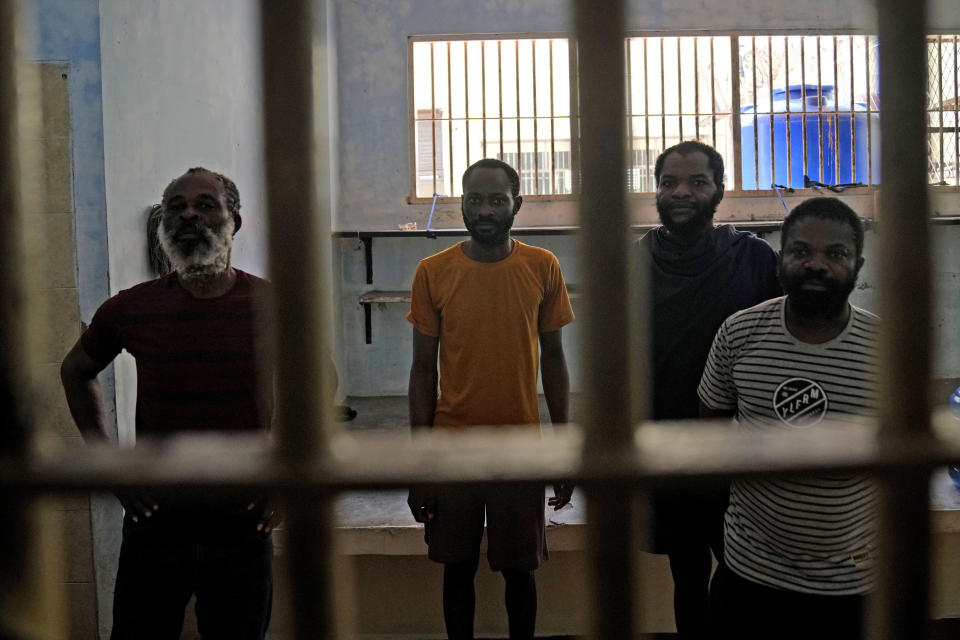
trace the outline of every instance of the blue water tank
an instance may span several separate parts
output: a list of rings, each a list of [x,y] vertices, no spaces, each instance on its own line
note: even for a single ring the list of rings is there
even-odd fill
[[[772,109],[760,107],[765,113],[759,112],[756,104],[741,108],[742,187],[747,190],[771,188],[774,183],[795,188],[804,187],[803,139],[806,124],[807,175],[813,180],[831,184],[879,181],[880,154],[879,117],[877,113],[867,114],[865,104],[855,103],[852,116],[850,105],[834,105],[834,86],[822,85],[818,94],[818,85],[806,84],[774,89]],[[771,178],[771,110],[773,126],[773,146],[775,175]],[[872,174],[868,172],[868,125],[870,132]],[[759,159],[759,171],[754,155],[754,128],[758,134],[756,151]],[[851,151],[851,118],[854,127],[855,150]],[[823,170],[821,175],[819,138],[822,146]],[[856,175],[852,175],[853,157],[856,161]],[[787,128],[788,119],[790,136],[788,153]],[[839,180],[836,172],[839,161]]]

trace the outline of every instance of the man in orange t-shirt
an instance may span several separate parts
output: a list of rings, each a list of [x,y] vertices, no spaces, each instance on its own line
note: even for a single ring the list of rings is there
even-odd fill
[[[518,172],[499,160],[483,159],[469,167],[463,175],[462,215],[471,238],[420,262],[415,273],[409,319],[413,324],[413,359],[409,387],[410,420],[413,428],[460,428],[472,426],[525,425],[540,429],[537,389],[538,355],[544,393],[553,424],[567,423],[569,381],[560,330],[574,318],[559,263],[551,252],[511,239],[510,230],[521,203]],[[489,562],[492,570],[502,572],[506,585],[505,597],[511,639],[533,639],[536,614],[536,588],[533,572],[546,558],[543,487],[411,489],[408,503],[415,520],[424,523],[430,558],[444,564],[443,607],[448,636],[453,640],[472,639],[475,601],[474,584],[486,511]],[[548,503],[558,510],[569,502],[573,485],[559,482]]]

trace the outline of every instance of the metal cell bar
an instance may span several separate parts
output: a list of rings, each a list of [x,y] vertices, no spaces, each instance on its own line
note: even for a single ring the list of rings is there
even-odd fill
[[[938,106],[937,107],[938,115],[939,151],[939,181],[943,183],[944,179],[944,113],[945,115],[943,85],[944,81],[943,74],[943,60],[942,56],[943,40],[943,36],[938,36],[936,45],[937,49]]]
[[[851,166],[851,182],[858,182],[857,175],[856,131],[856,108],[855,85],[854,42],[855,36],[849,36],[849,58],[850,80],[850,124]],[[867,125],[869,128],[869,114],[866,114]]]
[[[868,166],[867,170],[868,174],[868,184],[874,184],[872,173],[874,148],[872,146],[872,126],[873,106],[871,98],[871,85],[870,80],[871,76],[870,59],[870,36],[866,36],[865,53],[866,93],[867,115],[867,132]]]
[[[634,167],[635,163],[639,166],[634,149],[633,124],[632,93],[633,86],[632,81],[631,70],[632,66],[631,61],[632,39],[628,37],[625,41],[625,75],[627,83],[625,94],[626,130],[626,144],[628,152],[625,164],[626,170],[631,177],[629,184],[630,190],[635,191],[642,191],[637,185],[633,184],[632,177],[634,174]]]
[[[469,89],[470,84],[468,66],[468,45],[466,40],[463,43],[464,67],[464,91],[465,111],[466,165],[470,167],[471,161],[470,155],[471,151],[470,126],[471,116],[470,112]],[[451,189],[450,196],[454,195],[456,191]]]
[[[883,117],[881,121],[882,171],[878,241],[879,245],[880,314],[883,319],[879,390],[880,448],[894,448],[884,439],[910,436],[922,441],[930,436],[929,398],[931,309],[925,119],[926,95],[926,3],[877,0],[883,95]],[[883,640],[903,640],[922,637],[928,616],[929,526],[928,485],[930,471],[922,469],[883,475],[880,505],[880,571],[875,610],[881,613],[867,637]]]
[[[449,182],[449,190],[446,192],[451,195],[454,193],[454,175],[453,165],[454,161],[453,146],[453,118],[452,109],[453,105],[452,90],[452,61],[451,52],[452,42],[448,41],[446,44],[447,64],[447,98],[448,112],[447,116],[448,128],[448,144]]]
[[[521,113],[520,84],[519,40],[515,40],[515,67],[514,71],[515,77],[516,115],[516,122],[517,170],[522,186],[523,172],[522,168],[523,164],[522,159],[521,128],[521,122],[520,117]]]
[[[953,60],[954,78],[954,148],[955,154],[954,161],[954,185],[960,185],[960,36],[953,36],[954,44],[954,56]]]
[[[759,120],[757,110],[757,67],[756,44],[756,36],[751,36],[751,46],[752,62],[751,66],[752,74],[752,89],[751,98],[754,104],[753,115],[754,124],[753,129],[753,141],[754,173],[755,171],[754,182],[756,188],[760,188],[759,179]]]
[[[660,115],[661,119],[661,139],[664,149],[667,149],[666,124],[665,86],[665,71],[664,38],[658,38],[659,43],[660,67],[660,85],[661,111]]]
[[[834,151],[835,183],[840,183],[840,156],[839,143],[840,139],[839,114],[839,90],[838,44],[838,37],[833,35],[832,44],[833,76],[834,88],[834,98],[833,137]],[[851,112],[850,121],[850,125],[851,129],[855,127],[855,123]],[[850,182],[856,182],[855,177],[855,172],[852,172]],[[851,148],[851,159],[855,154],[855,148]]]
[[[785,101],[785,117],[787,172],[787,180],[786,185],[793,188],[792,177],[792,170],[793,160],[792,156],[791,115],[791,111],[789,87],[790,85],[789,40],[788,36],[784,36],[784,66],[785,70],[784,79]]]
[[[683,130],[683,88],[682,80],[683,74],[681,60],[682,60],[681,47],[681,42],[682,38],[678,37],[676,39],[677,69],[677,113],[679,137],[681,141],[684,139]]]
[[[710,58],[711,80],[710,84],[711,98],[711,145],[716,148],[717,142],[717,107],[715,91],[716,80],[715,51],[716,37],[710,36]]]
[[[695,118],[695,136],[698,140],[700,137],[700,124],[699,85],[699,69],[698,46],[699,38],[695,37],[693,38],[694,50],[694,84]]]
[[[628,225],[624,186],[624,0],[597,3],[590,0],[578,0],[575,4],[575,22],[582,66],[581,77],[583,164],[583,194],[580,200],[580,221],[583,231],[581,251],[586,266],[584,289],[586,309],[631,290],[628,274]],[[630,324],[624,304],[606,313],[585,315],[581,332],[584,343],[584,369],[594,372],[586,384],[584,463],[585,468],[603,467],[622,456],[633,444],[630,372]],[[636,545],[630,525],[632,504],[630,487],[622,484],[611,487],[600,483],[585,486],[588,500],[588,537],[596,543],[588,545],[589,592],[591,627],[589,636],[598,640],[633,638],[637,632],[632,613],[635,594],[635,570],[631,559]]]
[[[776,177],[775,126],[775,118],[773,106],[774,100],[773,53],[773,41],[772,36],[767,36],[768,60],[768,71],[769,111],[769,131],[770,165],[770,172],[771,184],[776,183]],[[764,185],[763,188],[767,189],[771,188],[771,185]]]
[[[816,38],[817,94],[817,129],[818,169],[819,180],[829,179],[825,172],[824,163],[823,134],[823,101],[822,78],[821,38],[818,34]]]
[[[555,138],[555,126],[556,114],[554,98],[554,63],[553,46],[554,42],[552,38],[549,42],[549,92],[550,114],[550,157],[549,161],[550,171],[550,189],[553,194],[557,194],[556,181],[556,161]]]
[[[532,86],[533,112],[533,124],[534,174],[535,194],[540,195],[540,174],[539,170],[540,166],[538,132],[538,115],[537,92],[536,53],[536,40],[530,40],[531,56]]]
[[[737,75],[733,75],[734,79],[731,83],[731,115],[733,131],[734,169],[734,189],[738,191],[742,189],[742,146],[740,132],[741,131],[740,82],[736,80]],[[729,38],[730,45],[729,50],[731,71],[735,73],[739,70],[739,34],[731,34]]]
[[[314,131],[313,113],[314,67],[314,38],[311,0],[292,0],[281,3],[263,0],[260,4],[266,169],[266,201],[269,214],[269,261],[275,299],[270,309],[273,345],[298,345],[297,349],[285,350],[283,358],[271,358],[276,374],[276,396],[277,454],[281,462],[293,469],[310,469],[330,457],[327,409],[322,402],[329,372],[322,366],[323,340],[329,325],[326,278],[329,270],[329,231],[322,228],[329,219],[327,200],[318,198],[316,174],[316,140],[325,140],[326,131]],[[333,585],[334,542],[331,494],[300,492],[287,495],[288,551],[291,606],[295,639],[336,638],[337,618]]]
[[[487,148],[487,137],[486,90],[486,64],[485,41],[481,41],[481,106],[482,128],[482,157],[488,157]]]
[[[642,93],[643,99],[644,126],[645,150],[643,161],[645,169],[644,171],[645,185],[649,182],[652,191],[656,191],[656,187],[655,180],[650,183],[650,175],[651,171],[650,160],[650,119],[648,99],[649,83],[649,73],[648,58],[647,54],[649,42],[649,38],[642,38],[643,48],[643,79],[644,85]]]
[[[802,169],[804,175],[809,175],[807,140],[807,115],[806,92],[806,38],[800,35],[800,59],[801,63],[800,67],[801,77],[801,133]],[[787,101],[789,106],[789,83],[788,85]]]
[[[430,120],[431,142],[432,176],[433,192],[438,192],[437,183],[436,133],[436,118],[435,95],[436,88],[435,83],[434,52],[434,43],[430,42],[430,85],[431,107]]]
[[[498,122],[499,130],[499,151],[501,160],[504,155],[504,144],[503,125],[504,121],[503,100],[503,82],[502,59],[502,41],[497,40],[497,61],[498,95],[498,104],[499,118]]]

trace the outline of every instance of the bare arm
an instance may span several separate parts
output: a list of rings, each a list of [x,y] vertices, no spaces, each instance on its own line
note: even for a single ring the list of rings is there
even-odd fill
[[[716,418],[724,418],[722,417],[733,418],[736,414],[736,410],[732,409],[728,410],[722,410],[714,409],[708,406],[701,400],[699,403],[699,411],[700,417],[705,419]]]
[[[438,374],[437,363],[439,339],[424,334],[413,328],[413,362],[411,367],[408,392],[410,426],[414,429],[432,428],[436,411]],[[426,523],[433,519],[436,511],[436,500],[434,488],[421,486],[411,488],[408,495],[408,503],[412,516],[417,522]]]
[[[540,365],[543,389],[551,421],[556,426],[565,425],[568,421],[569,399],[569,376],[562,344],[562,331],[558,330],[540,334]],[[548,499],[548,504],[558,511],[570,502],[574,486],[572,482],[558,481],[554,485],[554,497]]]
[[[437,359],[439,343],[439,338],[428,336],[413,328],[413,361],[410,373],[408,392],[410,424],[412,428],[428,428],[433,426],[434,417],[437,399],[437,384],[438,380]]]
[[[109,440],[100,384],[97,379],[98,373],[105,368],[106,363],[100,363],[87,354],[78,340],[63,360],[60,371],[61,379],[70,411],[75,423],[86,442],[100,442]]]

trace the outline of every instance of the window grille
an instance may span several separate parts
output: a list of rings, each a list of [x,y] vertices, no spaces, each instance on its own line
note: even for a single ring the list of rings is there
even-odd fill
[[[571,194],[571,84],[569,43],[567,38],[516,37],[499,39],[426,40],[410,39],[410,77],[415,129],[413,154],[414,198],[430,198],[436,193],[452,196],[461,195],[459,177],[470,164],[484,157],[502,158],[516,168],[521,176],[521,193],[526,197]]]
[[[630,192],[654,192],[653,168],[656,158],[663,150],[683,140],[698,139],[716,148],[726,158],[733,158],[733,123],[731,115],[732,95],[730,40],[729,36],[701,36],[691,37],[658,36],[654,37],[630,37],[626,39],[626,87],[627,105],[628,183]],[[727,173],[728,183],[732,175],[732,168]]]
[[[928,172],[930,184],[959,186],[960,182],[958,171],[960,162],[960,80],[960,35],[940,35],[927,37],[928,95],[927,115],[928,121]]]

